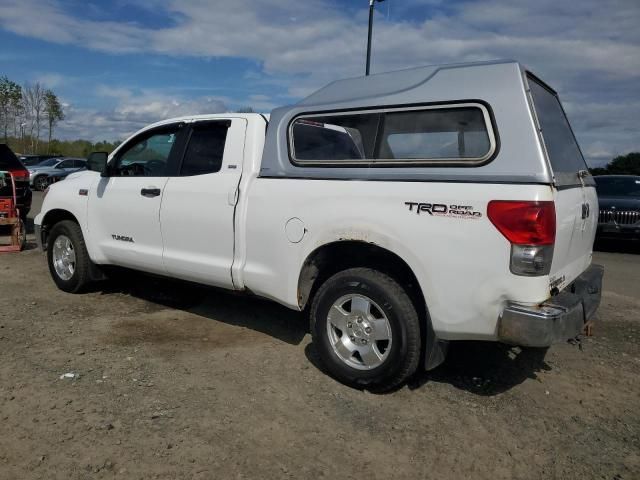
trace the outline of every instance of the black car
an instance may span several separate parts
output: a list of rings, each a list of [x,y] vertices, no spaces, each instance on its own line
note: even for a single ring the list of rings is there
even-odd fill
[[[597,233],[599,237],[632,238],[640,238],[640,176],[622,175],[612,175],[608,176],[595,176],[596,186],[600,208]]]
[[[9,147],[5,144],[0,144],[0,171],[7,171],[13,174],[16,184],[17,206],[20,211],[21,216],[25,219],[31,207],[32,193],[29,187],[29,173]],[[12,198],[13,193],[11,184],[9,183],[5,186],[0,188],[0,198]]]

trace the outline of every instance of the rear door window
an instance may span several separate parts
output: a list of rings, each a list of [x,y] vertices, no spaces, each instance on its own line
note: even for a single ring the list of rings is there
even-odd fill
[[[581,184],[577,172],[581,170],[587,170],[587,166],[558,97],[556,94],[532,76],[528,76],[528,80],[535,111],[550,163],[557,183],[568,184]]]
[[[193,126],[180,171],[180,176],[187,176],[200,175],[218,172],[221,168],[223,160],[229,121],[218,121],[216,122],[204,122]]]

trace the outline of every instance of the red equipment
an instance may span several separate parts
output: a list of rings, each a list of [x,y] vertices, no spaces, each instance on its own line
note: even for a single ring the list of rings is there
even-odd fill
[[[10,227],[10,235],[11,241],[9,245],[0,245],[0,253],[17,252],[21,251],[24,247],[26,242],[26,233],[24,223],[20,217],[20,213],[17,207],[17,201],[16,184],[14,174],[10,172],[0,171],[0,187],[6,186],[8,178],[12,186],[12,198],[6,199],[7,198],[0,199],[0,228],[5,227]]]

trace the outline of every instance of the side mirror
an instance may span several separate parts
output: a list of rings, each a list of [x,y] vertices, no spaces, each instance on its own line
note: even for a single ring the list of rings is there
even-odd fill
[[[93,171],[99,172],[102,176],[106,176],[107,168],[108,152],[93,152],[88,156],[87,161],[87,169]]]

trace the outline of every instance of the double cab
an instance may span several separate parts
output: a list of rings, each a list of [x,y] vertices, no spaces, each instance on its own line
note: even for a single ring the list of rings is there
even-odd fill
[[[134,134],[110,155],[92,154],[88,169],[50,187],[34,224],[54,281],[65,292],[79,292],[102,274],[102,266],[117,266],[266,297],[290,308],[308,312],[314,344],[327,371],[341,382],[378,392],[397,388],[419,369],[431,369],[443,361],[450,341],[481,340],[541,348],[578,336],[599,306],[603,268],[592,264],[592,247],[597,225],[598,202],[593,181],[555,90],[515,60],[478,63],[425,67],[336,81],[292,106],[276,109],[268,116],[237,113],[191,116],[157,122]]]

